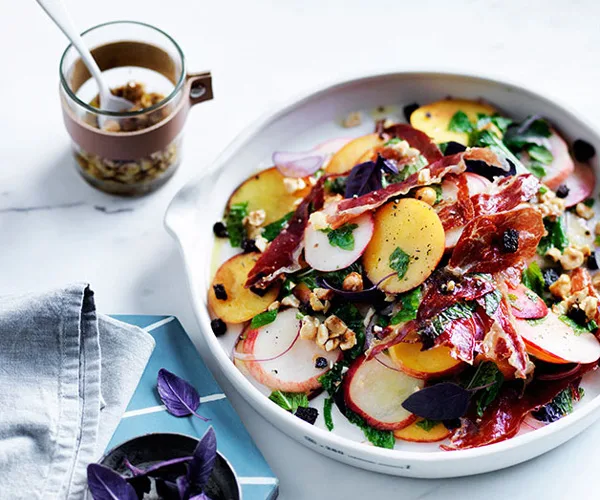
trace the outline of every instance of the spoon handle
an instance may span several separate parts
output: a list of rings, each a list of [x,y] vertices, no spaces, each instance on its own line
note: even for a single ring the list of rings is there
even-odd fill
[[[105,85],[101,70],[94,59],[77,30],[75,28],[67,10],[62,0],[36,0],[48,15],[63,32],[81,56],[82,60],[96,81],[99,88],[100,97],[110,95],[110,89]]]

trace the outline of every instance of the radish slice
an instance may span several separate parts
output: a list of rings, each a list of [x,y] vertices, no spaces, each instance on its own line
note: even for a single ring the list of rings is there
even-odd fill
[[[550,189],[555,190],[574,172],[574,163],[569,153],[567,144],[561,136],[553,129],[551,136],[541,143],[550,150],[553,156],[553,160],[551,164],[544,167],[546,171],[546,175],[542,178],[542,182],[547,185]]]
[[[305,231],[304,239],[305,245],[305,259],[308,264],[316,270],[328,272],[346,268],[359,259],[370,241],[374,230],[374,225],[373,216],[369,213],[367,213],[350,222],[358,226],[352,232],[354,243],[352,250],[347,250],[331,244],[329,238],[329,234],[317,229],[309,222]],[[326,213],[333,209],[335,211],[335,204],[332,204],[323,211]]]
[[[313,174],[320,168],[328,158],[340,149],[352,139],[349,138],[337,138],[325,142],[306,152],[274,152],[272,158],[273,163],[284,176],[289,177],[305,177]]]
[[[583,201],[592,195],[595,188],[596,181],[596,177],[593,169],[588,165],[577,162],[574,167],[574,171],[563,183],[569,188],[569,192],[565,200],[566,207],[574,206],[578,203]]]
[[[536,322],[532,323],[526,320],[516,320],[517,330],[525,342],[529,353],[545,361],[557,363],[579,363],[583,364],[592,363],[600,359],[600,344],[594,335],[590,333],[575,334],[573,329],[560,320],[557,315],[549,311],[546,317]]]
[[[409,376],[402,372],[391,369],[376,359],[366,360],[365,356],[360,356],[352,365],[346,376],[344,384],[344,396],[346,405],[353,411],[363,417],[370,426],[383,430],[396,430],[406,427],[416,420],[416,416],[412,414],[402,407],[402,403],[414,392],[424,387],[425,382]]]
[[[279,312],[274,322],[257,329],[247,331],[241,350],[244,355],[243,363],[248,371],[257,381],[273,390],[279,390],[289,392],[308,392],[322,387],[317,379],[330,368],[320,369],[315,368],[315,361],[317,357],[324,357],[330,365],[341,357],[341,351],[337,349],[331,352],[327,352],[318,347],[314,341],[298,338],[301,322],[296,316],[299,310],[291,308],[286,310]]]
[[[541,298],[523,285],[520,285],[515,288],[509,288],[509,300],[513,315],[519,319],[535,319],[544,318],[548,313],[548,308]]]

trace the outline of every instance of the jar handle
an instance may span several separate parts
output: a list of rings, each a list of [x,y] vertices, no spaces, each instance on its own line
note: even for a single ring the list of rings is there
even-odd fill
[[[210,71],[207,72],[197,73],[187,75],[187,84],[190,106],[209,100],[213,99],[212,78]]]

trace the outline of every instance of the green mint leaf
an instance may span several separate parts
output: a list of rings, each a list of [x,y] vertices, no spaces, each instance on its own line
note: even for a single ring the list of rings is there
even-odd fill
[[[333,396],[339,387],[343,379],[343,369],[348,367],[349,363],[344,360],[335,363],[331,369],[327,372],[319,377],[318,380],[322,387],[328,392],[330,396]]]
[[[430,185],[435,191],[436,193],[436,201],[435,199],[434,205],[436,205],[442,201],[443,197],[443,193],[442,188],[440,184]]]
[[[571,387],[567,387],[562,391],[553,399],[551,403],[563,416],[572,413],[573,409],[573,395]]]
[[[394,325],[416,319],[418,310],[421,300],[422,295],[420,286],[416,288],[401,295],[400,294],[399,302],[401,305],[401,309],[391,318],[390,323]]]
[[[510,160],[515,166],[518,172],[526,172],[528,169],[523,164],[499,137],[489,130],[483,130],[479,131],[475,131],[470,135],[469,146],[474,147],[489,147],[493,152],[501,157],[503,156]]]
[[[307,395],[305,393],[301,393],[283,392],[278,390],[272,392],[269,397],[269,399],[277,404],[282,408],[287,411],[294,413],[299,407],[308,407],[309,403]]]
[[[537,249],[538,254],[544,255],[548,249],[554,247],[558,249],[562,252],[569,244],[569,237],[568,239],[565,223],[564,216],[562,216],[553,221],[548,218],[544,218],[544,224],[547,234],[541,238],[540,242]]]
[[[253,317],[250,326],[253,329],[259,328],[265,325],[272,323],[276,319],[278,311],[276,308],[275,310],[263,312]]]
[[[541,163],[547,165],[551,164],[554,158],[551,152],[544,146],[536,144],[531,144],[527,146],[527,151],[529,155],[532,159]]]
[[[492,123],[503,133],[501,134],[505,134],[508,128],[513,122],[514,121],[509,118],[504,117],[497,115],[496,115],[491,118]]]
[[[382,448],[393,449],[395,443],[395,439],[392,431],[383,431],[375,429],[369,426],[362,417],[348,409],[346,409],[346,416],[349,421],[363,430],[365,437],[374,445]]]
[[[537,162],[532,162],[527,165],[527,169],[534,175],[540,179],[546,176],[547,172],[545,167],[539,163]]]
[[[559,315],[559,319],[568,326],[572,328],[575,334],[576,335],[580,335],[585,333],[589,333],[588,328],[584,325],[580,324],[571,318],[565,315]]]
[[[420,427],[427,432],[429,432],[440,422],[433,420],[428,419],[424,419],[417,422],[416,421],[416,425]]]
[[[526,320],[529,324],[533,326],[537,326],[545,322],[547,318],[547,317],[548,316],[537,319],[526,319]]]
[[[390,268],[394,270],[397,274],[399,279],[402,279],[405,275],[409,266],[410,256],[406,253],[398,246],[392,253],[389,258],[389,264]]]
[[[334,230],[327,228],[319,231],[326,233],[331,246],[338,247],[344,250],[350,251],[354,249],[355,242],[353,232],[359,225],[348,223]]]
[[[401,139],[397,137],[395,137],[391,139],[384,143],[384,146],[391,146],[397,144],[401,142]]]
[[[294,212],[290,212],[284,216],[280,219],[271,223],[264,227],[262,234],[263,237],[269,242],[274,240],[287,225],[287,224],[294,214]]]
[[[496,364],[490,361],[480,363],[471,381],[466,389],[471,389],[482,388],[477,390],[471,400],[475,403],[476,410],[479,417],[482,417],[486,409],[497,397],[500,389],[504,381],[504,377],[496,365]]]
[[[331,179],[327,179],[324,185],[325,189],[332,193],[344,195],[346,190],[346,186],[347,176],[338,177]]]
[[[462,111],[457,111],[453,116],[450,121],[448,125],[448,129],[449,131],[469,133],[473,130],[473,126],[470,121],[467,115]]]
[[[548,188],[544,185],[540,185],[539,192],[540,194],[544,194],[548,192]]]
[[[541,270],[537,262],[533,261],[523,272],[522,277],[522,282],[525,286],[531,290],[539,296],[543,296],[546,286],[544,278]]]
[[[590,208],[594,206],[595,200],[592,198],[587,198],[587,199],[583,201],[583,204]]]
[[[599,235],[595,237],[594,242],[595,246],[600,246],[600,235]]]
[[[433,341],[443,333],[450,322],[459,319],[467,319],[471,317],[476,304],[468,302],[458,302],[441,312],[430,321],[427,328],[419,332],[420,335],[427,337],[427,340]]]
[[[499,290],[495,290],[489,293],[484,296],[484,307],[487,313],[490,317],[495,314],[495,313],[498,308],[502,298],[502,294]]]
[[[243,224],[243,220],[248,214],[248,202],[244,202],[231,205],[225,217],[225,222],[229,236],[231,247],[240,247],[242,242],[245,237],[245,229]]]
[[[536,144],[540,138],[548,138],[551,134],[549,123],[542,119],[537,119],[530,123],[528,127],[524,130],[521,130],[523,125],[516,125],[508,128],[503,139],[506,145],[513,151],[519,151],[521,150],[530,144]]]
[[[324,400],[324,405],[323,410],[324,420],[326,427],[329,431],[332,431],[334,427],[332,416],[333,398],[329,397]]]

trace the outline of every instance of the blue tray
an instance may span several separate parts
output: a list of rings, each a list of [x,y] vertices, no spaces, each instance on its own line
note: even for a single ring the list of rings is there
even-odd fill
[[[205,365],[179,321],[172,316],[132,315],[113,315],[115,319],[141,327],[150,333],[156,341],[156,347],[152,355],[126,411],[109,444],[108,449],[134,437],[151,432],[176,432],[201,437],[211,424],[215,429],[219,450],[232,464],[242,485],[244,500],[271,500],[277,498],[279,483],[223,392]],[[201,395],[200,414],[212,420],[204,422],[195,417],[177,418],[167,413],[156,392],[156,377],[160,368],[165,368],[190,382]]]

